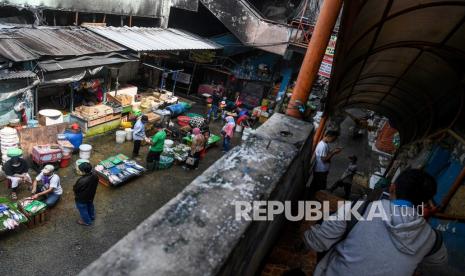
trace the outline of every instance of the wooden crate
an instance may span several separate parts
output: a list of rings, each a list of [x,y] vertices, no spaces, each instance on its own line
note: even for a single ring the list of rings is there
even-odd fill
[[[26,225],[29,228],[33,228],[42,225],[46,222],[47,212],[47,210],[35,215],[25,215],[28,217],[28,221]]]

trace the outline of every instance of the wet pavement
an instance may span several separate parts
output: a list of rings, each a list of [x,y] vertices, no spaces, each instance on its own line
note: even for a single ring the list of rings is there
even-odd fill
[[[72,187],[78,177],[74,171],[74,165],[59,171],[64,192],[59,204],[48,212],[47,222],[43,225],[31,229],[23,228],[11,233],[0,236],[0,275],[74,275],[93,261],[140,223],[181,191],[197,176],[223,155],[220,145],[209,149],[205,159],[201,160],[199,170],[186,171],[180,166],[175,165],[169,169],[146,174],[122,186],[113,188],[99,185],[95,199],[96,213],[96,219],[94,225],[89,227],[77,225],[76,221],[79,217],[75,207]],[[120,153],[130,156],[132,149],[132,143],[128,142],[121,145],[115,143],[115,133],[110,133],[103,136],[92,138],[86,141],[94,147],[91,160],[93,164],[110,156]],[[30,196],[24,185],[19,192],[19,198]],[[5,185],[0,185],[0,196],[9,195]],[[216,123],[212,127],[212,133],[219,133],[220,124]],[[148,148],[144,146],[141,150],[141,155],[145,156]],[[78,158],[75,154],[73,161]]]

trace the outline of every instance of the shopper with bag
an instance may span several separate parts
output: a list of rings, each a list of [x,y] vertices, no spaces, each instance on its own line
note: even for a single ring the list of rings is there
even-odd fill
[[[235,121],[233,117],[232,116],[228,116],[227,118],[226,116],[226,123],[222,129],[221,133],[223,137],[223,152],[226,152],[230,150],[231,144],[231,140],[233,136],[234,132],[235,125]]]
[[[200,129],[198,128],[194,128],[192,132],[193,140],[192,138],[191,150],[187,159],[185,168],[190,169],[197,169],[199,164],[201,153],[204,150],[205,146],[205,138]]]

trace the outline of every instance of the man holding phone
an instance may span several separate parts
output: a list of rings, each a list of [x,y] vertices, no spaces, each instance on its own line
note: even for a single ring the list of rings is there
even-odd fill
[[[313,179],[310,188],[310,197],[313,197],[317,191],[326,189],[327,183],[327,177],[329,173],[331,159],[337,154],[341,152],[343,148],[337,148],[330,150],[329,144],[334,143],[340,134],[336,131],[332,130],[328,130],[325,135],[323,139],[317,144],[315,151],[315,164],[313,168]]]

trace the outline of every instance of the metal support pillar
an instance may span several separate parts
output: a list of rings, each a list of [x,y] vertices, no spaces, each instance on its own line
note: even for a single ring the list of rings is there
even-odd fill
[[[325,0],[321,8],[316,25],[308,46],[297,80],[287,111],[287,115],[299,118],[303,116],[296,107],[301,104],[306,104],[313,84],[315,80],[333,30],[342,6],[343,0]]]

